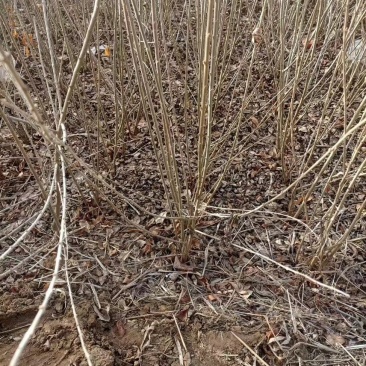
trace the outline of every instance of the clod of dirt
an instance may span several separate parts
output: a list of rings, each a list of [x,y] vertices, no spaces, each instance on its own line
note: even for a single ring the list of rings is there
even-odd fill
[[[90,351],[90,353],[92,357],[92,361],[94,366],[113,366],[114,364],[114,357],[112,351],[107,350],[97,346],[94,346]],[[87,363],[84,364],[87,365]]]

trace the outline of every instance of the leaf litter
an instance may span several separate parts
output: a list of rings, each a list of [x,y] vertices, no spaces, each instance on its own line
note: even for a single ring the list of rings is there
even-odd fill
[[[366,309],[364,248],[357,241],[352,242],[342,258],[326,271],[317,272],[298,266],[311,253],[299,243],[312,238],[300,238],[300,228],[286,217],[266,212],[249,217],[223,217],[221,209],[216,211],[217,220],[202,219],[199,229],[202,233],[196,241],[189,263],[182,263],[177,252],[163,200],[164,196],[145,121],[140,118],[116,169],[114,179],[123,182],[125,191],[155,217],[139,212],[122,202],[116,202],[130,220],[130,226],[103,201],[97,205],[82,174],[80,180],[85,200],[71,200],[68,210],[71,214],[68,265],[78,313],[90,352],[98,365],[208,365],[213,366],[247,364],[263,361],[270,365],[296,364],[299,358],[309,365],[329,362],[334,357],[333,365],[348,364],[347,351],[362,359],[366,342],[363,327]],[[9,358],[42,299],[42,294],[51,279],[55,247],[50,224],[52,218],[46,215],[19,248],[4,262],[0,263],[1,273],[13,267],[14,271],[2,280],[0,287],[0,353]],[[250,151],[240,151],[211,206],[250,209],[283,189],[276,154],[273,150],[273,127],[259,123],[263,117],[255,111],[258,106],[253,103],[250,118],[253,131]],[[68,300],[60,291],[56,291],[45,316],[25,355],[30,366],[55,360],[58,365],[85,365]],[[1,163],[0,230],[4,239],[0,242],[1,252],[11,244],[15,231],[41,208],[36,186],[26,164],[3,148],[0,153]],[[289,273],[255,255],[243,251],[231,245],[239,240],[242,246],[250,248],[283,264],[303,271],[320,282],[333,285],[351,296],[347,300],[325,290],[301,277]],[[91,101],[85,106],[92,116],[95,111],[92,101],[97,99],[91,75],[85,72],[83,76],[83,88]],[[76,127],[70,143],[86,162],[92,163],[84,146],[84,141]],[[289,197],[284,197],[275,208],[284,215],[288,212]],[[260,29],[256,27],[252,35],[254,44],[264,40]],[[56,289],[64,289],[67,281],[62,270]],[[103,101],[107,106],[113,103],[109,94],[105,92]],[[305,203],[311,207],[318,198],[308,196]],[[77,197],[77,187],[72,183],[69,188],[71,195]],[[311,128],[311,119],[308,126],[300,126],[299,130],[306,134]],[[1,137],[9,136],[9,131],[1,124]],[[268,79],[266,93],[271,93],[273,87]],[[304,197],[298,197],[296,204],[304,204]],[[308,39],[304,46],[312,49]],[[70,165],[70,171],[81,169]],[[105,175],[112,174],[106,167]]]

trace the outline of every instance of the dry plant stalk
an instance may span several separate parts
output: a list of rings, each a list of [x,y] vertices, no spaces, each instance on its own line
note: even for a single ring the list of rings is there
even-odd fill
[[[177,236],[181,242],[181,250],[184,260],[188,259],[191,246],[196,234],[196,226],[210,201],[219,187],[229,168],[238,146],[238,134],[247,100],[246,95],[243,96],[242,108],[219,142],[214,142],[212,132],[218,122],[215,118],[215,113],[221,93],[224,93],[222,85],[228,71],[224,62],[232,53],[232,45],[228,40],[238,36],[239,29],[234,27],[233,22],[240,9],[240,2],[233,1],[231,5],[214,1],[201,2],[197,7],[188,1],[183,7],[182,18],[186,24],[186,29],[172,24],[164,25],[164,20],[170,23],[169,14],[170,8],[163,2],[153,2],[141,11],[136,1],[122,2],[131,56],[136,73],[145,119],[148,123],[152,143],[165,193],[169,216],[175,218],[173,224]],[[172,90],[175,82],[171,77],[171,58],[179,58],[183,66],[184,88],[182,92],[185,96],[183,107],[184,111],[184,118],[171,112],[169,106],[177,98]],[[213,172],[216,160],[224,147],[228,152],[227,163],[211,184],[208,179]],[[191,86],[187,82],[192,69],[197,72],[193,86],[197,92],[197,101],[193,108],[192,101],[188,100]],[[185,51],[182,55],[175,39],[179,31],[182,35]],[[228,24],[228,33],[225,33],[220,14],[229,13]],[[197,140],[192,144],[189,137],[193,130],[197,132]],[[190,32],[196,22],[197,35],[194,39]],[[244,86],[247,94],[249,82],[243,79]],[[164,92],[163,84],[168,84],[168,93]],[[162,50],[169,53],[169,57],[161,55]],[[176,133],[184,126],[183,134]],[[171,29],[171,34],[166,33],[166,29]],[[251,57],[250,68],[255,58]],[[198,112],[192,113],[192,108]],[[220,58],[222,52],[224,59]]]
[[[51,209],[55,222],[56,236],[58,236],[58,243],[54,269],[51,281],[45,294],[44,299],[31,325],[26,332],[18,346],[10,363],[11,366],[17,365],[25,348],[32,336],[35,332],[40,321],[46,310],[47,306],[54,291],[54,287],[57,280],[61,266],[62,258],[64,254],[67,234],[66,214],[67,204],[67,198],[66,189],[67,185],[66,174],[66,166],[63,149],[66,144],[66,134],[65,121],[70,99],[76,84],[82,61],[89,46],[89,40],[97,18],[99,7],[99,0],[95,0],[94,8],[85,38],[84,43],[75,66],[66,96],[63,104],[61,107],[61,99],[60,90],[56,73],[55,60],[52,44],[49,44],[54,80],[57,86],[58,108],[54,108],[54,114],[56,129],[56,133],[52,132],[50,128],[45,124],[35,104],[31,94],[18,73],[15,69],[11,56],[0,47],[0,64],[5,66],[15,87],[21,96],[28,110],[29,115],[28,120],[32,127],[40,132],[44,138],[46,142],[53,146],[55,151],[54,176],[48,196],[41,180],[34,167],[27,153],[18,139],[10,121],[2,109],[0,110],[2,118],[4,119],[16,142],[19,149],[23,155],[38,184],[43,197],[45,201],[43,208],[40,213],[29,228],[24,232],[16,242],[3,253],[0,259],[4,259],[29,233],[31,228],[35,226],[49,206],[54,188],[56,185],[56,198],[55,211]],[[46,26],[46,31],[49,41],[51,40],[45,1],[43,1],[44,18]],[[90,356],[84,344],[80,327],[78,327],[80,337],[88,364],[93,365]],[[46,67],[42,64],[43,69]]]
[[[0,61],[11,77],[11,82],[26,107],[25,112],[15,104],[9,91],[2,91],[2,106],[13,110],[35,131],[41,135],[53,155],[43,163],[49,166],[50,177],[42,176],[19,139],[13,120],[1,109],[0,114],[37,183],[44,202],[33,222],[1,256],[2,261],[34,227],[47,209],[51,210],[59,243],[52,281],[37,317],[22,342],[12,364],[16,364],[43,314],[59,272],[63,253],[67,253],[66,206],[66,166],[76,162],[82,171],[97,204],[101,198],[117,212],[123,212],[112,200],[118,197],[137,214],[141,212],[156,217],[130,198],[119,183],[107,178],[116,174],[119,157],[117,153],[121,146],[126,150],[128,132],[132,137],[142,119],[146,121],[164,195],[160,200],[166,204],[166,218],[170,220],[184,259],[188,261],[192,243],[202,232],[196,228],[203,215],[211,215],[208,208],[229,172],[231,165],[250,144],[250,133],[243,132],[248,122],[246,116],[252,102],[263,97],[259,92],[265,75],[270,73],[275,89],[274,97],[259,108],[266,110],[258,124],[274,124],[276,131],[276,148],[285,188],[271,196],[267,202],[244,212],[228,208],[218,208],[242,217],[257,213],[279,199],[289,197],[288,216],[301,223],[304,238],[309,232],[317,239],[310,244],[314,256],[308,259],[311,266],[322,267],[329,263],[346,245],[364,218],[366,197],[354,207],[352,196],[364,186],[366,162],[364,158],[366,115],[365,79],[366,69],[362,59],[350,60],[348,51],[353,42],[361,37],[366,10],[363,0],[303,1],[262,1],[260,15],[255,10],[260,2],[246,0],[218,1],[214,0],[200,1],[189,0],[172,6],[168,1],[119,0],[111,7],[102,2],[35,2],[24,0],[24,15],[13,13],[17,29],[12,29],[3,11],[0,15],[1,33],[17,54],[21,62],[34,55],[40,63],[42,88],[37,88],[32,79],[32,69],[23,66],[30,84],[26,86],[5,49],[0,48]],[[73,122],[82,130],[91,161],[86,162],[66,143],[64,132]],[[111,62],[111,73],[104,71],[102,54],[92,55],[91,42],[99,48],[102,38],[114,37],[106,56]],[[81,71],[88,75],[96,92],[96,115],[90,115],[91,108],[83,81],[79,77]],[[352,213],[352,218],[344,231],[336,231],[345,209]],[[27,52],[14,36],[22,27],[26,29]],[[247,41],[239,61],[233,58],[238,41],[246,37]],[[243,36],[240,24],[243,14],[253,31]],[[103,105],[102,90],[110,91],[112,104]],[[113,28],[103,32],[102,19],[112,19]],[[112,127],[105,120],[110,108],[114,111]],[[76,316],[68,275],[67,277],[73,311]],[[82,342],[87,361],[91,364],[90,355]],[[68,118],[68,113],[75,110],[75,122]],[[75,32],[70,32],[68,24],[77,24]],[[56,188],[56,203],[51,204],[52,195]],[[268,64],[259,62],[265,53]],[[1,0],[0,7],[5,8],[7,1]],[[180,19],[173,17],[174,11],[179,13]],[[311,128],[307,128],[306,121],[311,121]]]

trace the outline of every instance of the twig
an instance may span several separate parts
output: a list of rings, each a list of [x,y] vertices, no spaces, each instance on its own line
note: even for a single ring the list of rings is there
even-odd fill
[[[124,291],[130,288],[135,286],[137,283],[139,279],[143,278],[146,274],[146,272],[145,272],[141,274],[132,281],[126,285],[122,286],[120,290],[119,289],[118,293],[111,299],[114,300]]]
[[[174,314],[173,315],[173,316],[175,323],[176,326],[180,337],[185,350],[187,353],[187,348],[184,341],[183,337],[181,333],[180,328],[178,324],[177,320]]]
[[[31,325],[30,323],[28,324],[27,324],[14,328],[3,331],[0,332],[0,335],[4,335],[7,334],[12,333],[19,330],[27,327]]]
[[[181,346],[178,338],[176,336],[174,337],[178,352],[179,361],[180,365],[184,366],[183,359],[183,355]]]
[[[232,245],[238,248],[246,251],[257,256],[282,268],[290,272],[305,278],[307,280],[319,286],[335,292],[339,294],[348,298],[350,298],[350,295],[332,286],[327,285],[318,281],[307,275],[297,271],[291,268],[281,264],[275,261],[264,255],[252,250],[233,243],[232,244]]]
[[[269,366],[252,348],[248,345],[239,337],[233,332],[231,330],[231,332],[239,342],[243,344],[250,352],[261,364],[265,366]]]
[[[10,366],[16,366],[20,360],[22,354],[29,341],[35,332],[40,321],[46,310],[49,301],[52,295],[54,287],[58,277],[62,255],[65,232],[66,224],[65,226],[66,214],[66,183],[63,187],[64,190],[63,205],[60,234],[57,253],[55,261],[55,265],[51,281],[49,286],[45,294],[44,300],[40,306],[38,311],[31,325],[23,337],[16,350],[10,363]],[[63,171],[65,168],[63,165]],[[57,163],[55,168],[57,168]]]
[[[75,304],[73,298],[71,285],[68,271],[68,267],[67,263],[68,257],[68,245],[67,236],[66,234],[65,241],[65,275],[67,283],[69,294],[70,300],[70,304],[72,309],[75,322],[79,337],[80,342],[86,359],[89,366],[93,366],[91,359],[90,353],[88,351],[85,344],[82,331],[80,325],[76,310]]]
[[[347,348],[340,344],[340,346],[347,354],[355,363],[358,366],[362,366],[361,363],[358,362],[347,349]]]
[[[73,94],[80,68],[81,68],[84,57],[88,49],[89,45],[89,41],[91,37],[95,22],[96,22],[99,8],[100,0],[95,0],[94,5],[93,11],[84,40],[83,41],[83,45],[79,55],[74,69],[71,78],[65,99],[62,109],[59,121],[57,127],[64,123],[66,118],[68,108],[71,97]]]

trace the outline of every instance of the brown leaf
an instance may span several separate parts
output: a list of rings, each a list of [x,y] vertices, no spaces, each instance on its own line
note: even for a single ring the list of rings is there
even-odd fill
[[[186,272],[193,272],[194,270],[195,269],[191,266],[181,263],[177,256],[176,255],[173,266],[174,268],[174,269]]]
[[[142,249],[142,253],[143,255],[147,255],[151,253],[152,251],[152,246],[150,241],[148,241],[144,247]]]
[[[259,44],[263,42],[263,38],[261,28],[257,27],[253,30],[252,35],[252,43],[255,44]]]
[[[339,346],[345,344],[346,341],[345,340],[341,335],[333,334],[335,333],[331,333],[327,335],[326,340],[327,343],[332,346]]]
[[[253,123],[254,127],[258,127],[259,125],[259,121],[256,117],[252,116],[248,119],[252,122],[252,125]]]
[[[188,306],[182,310],[178,312],[176,316],[178,320],[182,322],[186,322],[188,319],[189,308]]]
[[[212,289],[208,280],[206,277],[197,277],[197,283],[198,285],[206,287],[209,291],[212,291]]]
[[[118,336],[122,338],[126,333],[126,331],[124,323],[122,320],[118,320],[116,323],[115,327],[115,331]]]
[[[201,241],[197,238],[193,238],[191,244],[191,248],[197,250],[201,248]]]
[[[310,49],[312,48],[314,44],[314,40],[310,39],[309,39],[306,37],[302,39],[302,43],[305,49]]]
[[[268,330],[265,334],[266,334],[266,339],[268,340],[274,337],[275,336],[272,330]]]
[[[112,56],[111,52],[111,48],[108,46],[107,46],[104,51],[104,56],[110,58]]]
[[[208,296],[208,300],[212,302],[217,301],[221,303],[221,301],[220,297],[215,294],[209,294]]]
[[[180,301],[178,301],[182,304],[189,304],[191,301],[191,297],[190,297],[188,292],[186,291],[184,291],[180,297]]]

